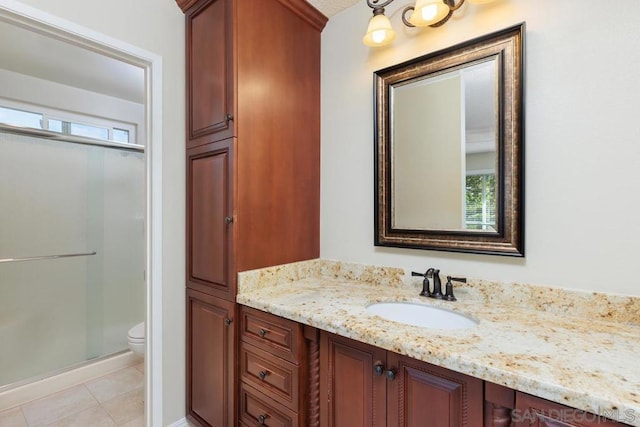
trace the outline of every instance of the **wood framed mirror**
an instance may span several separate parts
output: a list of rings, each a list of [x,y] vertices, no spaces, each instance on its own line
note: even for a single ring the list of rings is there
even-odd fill
[[[523,48],[525,23],[518,25],[374,72],[375,121],[375,245],[524,257],[524,118],[523,114],[524,72]]]

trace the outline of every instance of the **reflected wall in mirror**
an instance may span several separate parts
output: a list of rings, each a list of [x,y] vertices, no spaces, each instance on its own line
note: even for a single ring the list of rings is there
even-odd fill
[[[375,72],[376,124],[376,178],[375,245],[520,256],[524,256],[523,225],[523,121],[522,112],[524,23],[514,27],[391,67]]]

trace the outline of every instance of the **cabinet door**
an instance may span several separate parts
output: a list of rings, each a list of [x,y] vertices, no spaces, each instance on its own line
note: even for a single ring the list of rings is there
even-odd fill
[[[432,365],[394,353],[388,351],[387,360],[388,369],[394,370],[395,378],[387,383],[387,426],[434,427],[483,427],[483,408],[484,404],[482,380]]]
[[[516,409],[512,415],[512,421],[514,421],[516,427],[621,427],[627,425],[610,420],[605,417],[613,417],[624,420],[626,415],[632,415],[617,411],[609,411],[612,413],[599,415],[589,413],[543,399],[526,394],[518,392],[516,394]]]
[[[235,136],[232,117],[234,112],[233,69],[233,0],[201,0],[186,12],[187,107],[187,149],[209,142],[220,140]]]
[[[234,329],[235,307],[234,303],[192,290],[187,288],[187,364],[187,414],[202,424],[217,427],[234,426],[235,402],[234,396],[235,370],[235,351],[236,335]]]
[[[323,332],[321,336],[320,353],[320,393],[321,403],[320,414],[321,426],[328,427],[363,427],[386,426],[386,380],[384,374],[384,361],[386,353],[384,350],[352,340]],[[381,366],[380,375],[376,375],[374,371],[376,365]]]
[[[233,259],[233,184],[232,176],[233,164],[233,139],[196,148],[187,151],[187,285],[194,289],[230,300],[235,300],[235,279]]]

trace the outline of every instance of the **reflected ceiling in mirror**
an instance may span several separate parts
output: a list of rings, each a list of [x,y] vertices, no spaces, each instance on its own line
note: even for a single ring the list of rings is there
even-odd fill
[[[376,116],[376,216],[375,245],[524,256],[522,196],[522,143],[522,100],[523,84],[522,41],[525,27],[521,24],[517,26],[388,68],[375,73]]]

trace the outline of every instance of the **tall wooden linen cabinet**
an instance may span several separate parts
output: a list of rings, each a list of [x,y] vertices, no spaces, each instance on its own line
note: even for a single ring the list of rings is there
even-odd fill
[[[186,129],[186,250],[187,416],[201,424],[216,427],[238,425],[237,308],[235,302],[237,272],[319,257],[320,117],[320,34],[328,19],[304,0],[175,0],[186,16]]]

